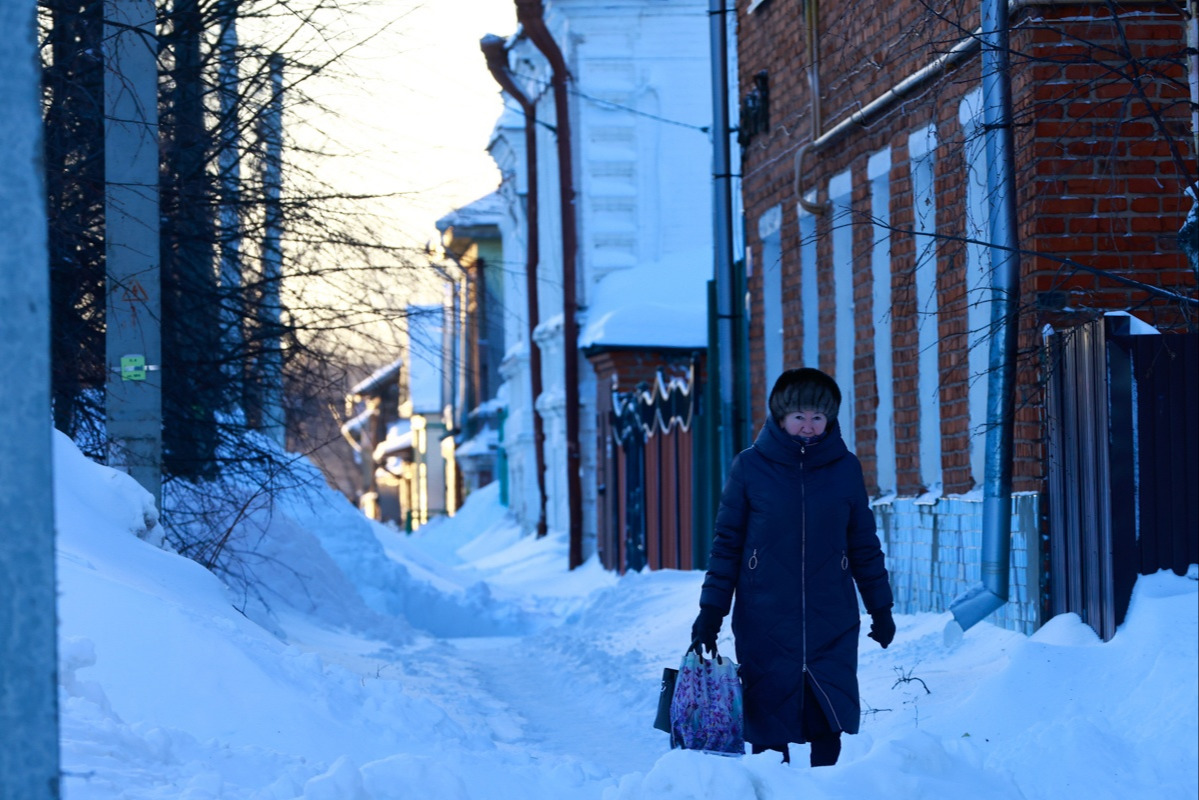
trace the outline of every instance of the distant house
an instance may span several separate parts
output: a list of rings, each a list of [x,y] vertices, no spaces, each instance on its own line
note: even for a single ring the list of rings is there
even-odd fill
[[[411,459],[404,474],[406,495],[410,498],[405,521],[408,528],[415,530],[437,516],[453,514],[459,505],[459,491],[452,434],[454,428],[452,334],[454,329],[447,318],[453,305],[409,305],[406,315],[407,331],[408,399],[400,408],[400,417],[408,423],[411,440]]]
[[[498,398],[501,386],[500,367],[505,354],[506,294],[510,292],[504,255],[501,224],[505,211],[500,196],[494,192],[437,220],[437,226],[442,235],[442,247],[452,266],[453,289],[449,310],[454,327],[452,334],[453,350],[452,406],[455,459],[460,472],[462,497],[500,476],[497,463],[502,457],[498,430],[507,406]]]
[[[407,424],[400,421],[400,410],[405,394],[404,359],[396,359],[352,387],[346,398],[348,420],[340,426],[342,434],[351,444],[358,469],[356,485],[356,503],[366,516],[380,521],[400,521],[404,504],[401,500],[399,475],[390,468],[396,455],[394,444],[398,428]]]
[[[452,515],[461,504],[461,487],[455,455],[455,412],[452,350],[455,327],[451,324],[454,305],[450,304],[409,305],[406,311],[406,345],[404,355],[354,386],[346,398],[348,418],[340,430],[352,445],[359,468],[357,505],[372,519],[392,522],[412,532],[439,515]]]

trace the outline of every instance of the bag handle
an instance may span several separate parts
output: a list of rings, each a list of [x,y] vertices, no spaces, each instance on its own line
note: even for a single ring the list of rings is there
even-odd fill
[[[708,660],[714,660],[718,664],[723,664],[723,658],[720,654],[717,648],[713,648],[711,657],[705,657],[703,644],[698,640],[694,640],[684,654],[684,658],[689,652],[694,652],[698,655],[701,662]]]

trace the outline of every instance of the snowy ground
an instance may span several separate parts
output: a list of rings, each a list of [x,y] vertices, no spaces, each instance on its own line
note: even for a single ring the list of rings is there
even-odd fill
[[[233,593],[197,564],[146,543],[146,495],[125,475],[91,464],[62,435],[56,438],[56,503],[60,580],[62,748],[65,798],[315,800],[594,798],[609,800],[708,798],[1062,798],[1193,798],[1199,794],[1197,580],[1164,573],[1139,580],[1127,620],[1111,643],[1103,644],[1072,614],[1056,618],[1030,639],[981,623],[950,649],[942,641],[947,614],[900,616],[897,640],[886,652],[864,637],[860,678],[866,711],[860,735],[848,737],[838,766],[813,771],[800,747],[791,767],[770,754],[732,758],[669,750],[666,735],[651,728],[661,668],[679,661],[696,607],[701,574],[670,571],[616,577],[592,563],[568,573],[565,541],[522,539],[506,520],[493,488],[475,494],[461,514],[407,537],[362,519],[341,497],[321,488],[278,498],[258,573],[265,591],[261,602]],[[733,652],[726,630],[720,649]]]

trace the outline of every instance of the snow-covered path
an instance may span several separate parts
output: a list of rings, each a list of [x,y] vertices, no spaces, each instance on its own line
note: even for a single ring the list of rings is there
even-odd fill
[[[649,721],[626,714],[615,714],[597,704],[594,684],[603,680],[584,667],[546,651],[534,638],[457,639],[452,643],[485,694],[473,704],[485,707],[491,702],[504,711],[491,717],[500,745],[518,750],[537,760],[578,759],[590,774],[618,777],[632,771],[648,771],[665,749],[666,735],[653,730]],[[611,680],[620,680],[622,676],[612,675]]]
[[[662,666],[677,664],[694,615],[702,573],[667,571],[615,576],[592,562],[567,571],[565,538],[531,539],[514,530],[495,498],[480,492],[457,517],[412,537],[372,525],[341,500],[281,502],[260,545],[265,559],[257,575],[273,606],[257,607],[195,563],[143,541],[146,494],[127,477],[89,462],[62,436],[56,457],[63,797],[72,800],[658,800],[887,797],[891,800],[1014,800],[1192,798],[1199,795],[1198,568],[1188,578],[1166,573],[1139,578],[1126,621],[1106,644],[1074,615],[1060,615],[1029,638],[981,623],[951,647],[941,637],[948,614],[899,615],[897,639],[886,652],[864,637],[859,670],[863,699],[872,709],[834,767],[812,771],[800,747],[790,768],[768,754],[733,759],[668,749],[666,735],[651,728]],[[725,629],[719,647],[732,654],[733,642]]]

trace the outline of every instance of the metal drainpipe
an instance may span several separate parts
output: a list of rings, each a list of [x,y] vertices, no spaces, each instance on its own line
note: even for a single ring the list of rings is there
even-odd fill
[[[956,639],[961,633],[1007,603],[1009,588],[1011,505],[1014,404],[1020,282],[1011,107],[1008,0],[982,0],[982,64],[984,131],[987,159],[987,192],[992,201],[989,209],[992,279],[992,308],[985,449],[981,582],[953,601],[950,606],[954,619],[946,624],[946,640]]]
[[[804,0],[803,10],[805,33],[805,40],[809,57],[808,77],[810,96],[810,117],[812,121],[812,142],[802,145],[796,152],[794,159],[795,190],[799,205],[808,213],[822,215],[827,209],[827,204],[811,202],[806,198],[801,185],[803,158],[807,151],[818,149],[818,143],[822,140],[823,126],[819,72],[819,0]]]
[[[719,390],[719,456],[720,484],[724,483],[728,469],[737,450],[739,413],[735,379],[734,338],[739,312],[733,296],[735,280],[733,267],[731,177],[729,138],[729,115],[726,16],[726,0],[710,0],[709,9],[713,104],[713,172],[714,274],[716,291],[718,372]]]
[[[563,259],[563,293],[567,475],[569,506],[569,567],[573,569],[583,564],[581,454],[579,438],[580,420],[576,260],[578,248],[571,133],[567,86],[569,74],[562,52],[545,25],[543,0],[516,0],[517,18],[531,41],[550,63],[552,71],[551,82],[555,105]]]
[[[1186,24],[1187,30],[1187,41],[1189,54],[1189,79],[1190,97],[1192,105],[1192,132],[1194,152],[1199,155],[1199,3],[1194,0],[1189,1],[1189,19]],[[1199,204],[1199,196],[1195,196],[1194,201]]]
[[[542,393],[541,350],[534,338],[534,332],[540,321],[539,312],[538,268],[539,260],[539,201],[536,130],[536,105],[516,84],[510,72],[504,40],[500,37],[489,34],[481,40],[480,45],[493,78],[521,106],[525,119],[526,173],[527,193],[526,200],[527,240],[526,269],[527,309],[527,332],[533,404]],[[534,441],[538,498],[537,538],[544,537],[547,531],[544,440],[544,421],[533,406]]]

